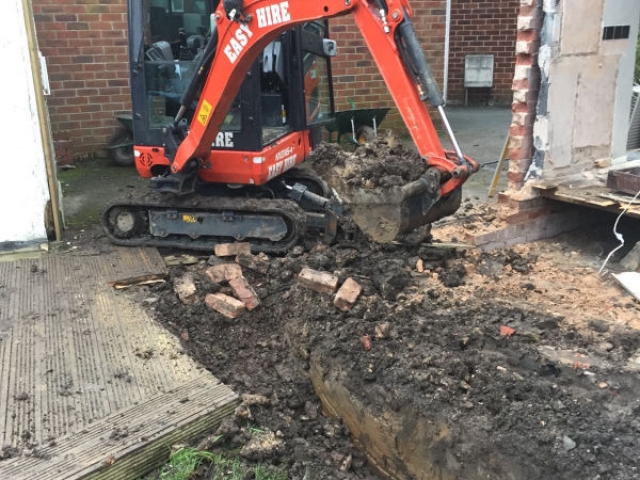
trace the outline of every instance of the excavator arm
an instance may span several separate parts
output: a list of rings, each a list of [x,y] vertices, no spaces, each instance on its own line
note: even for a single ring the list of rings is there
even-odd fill
[[[175,174],[197,167],[199,159],[207,157],[217,134],[246,74],[261,51],[282,32],[305,22],[352,14],[420,154],[429,165],[440,172],[440,196],[444,197],[460,187],[469,175],[479,168],[475,161],[463,155],[454,137],[443,110],[444,102],[416,36],[411,20],[411,8],[406,0],[224,0],[219,5],[214,15],[215,26],[198,70],[181,101],[182,106],[174,122],[165,133],[165,153],[171,162],[170,173]],[[444,151],[430,117],[426,100],[439,111],[454,148],[453,151]],[[187,133],[180,133],[178,124],[183,114],[193,103],[198,92],[200,93],[194,116]]]

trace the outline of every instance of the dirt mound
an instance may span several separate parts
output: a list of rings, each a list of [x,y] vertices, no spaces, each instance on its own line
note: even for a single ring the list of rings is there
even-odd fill
[[[239,393],[257,394],[270,400],[249,406],[250,414],[235,419],[239,429],[251,424],[274,433],[279,447],[247,456],[287,466],[291,478],[377,478],[371,464],[398,478],[482,478],[555,479],[592,478],[625,479],[637,477],[639,465],[635,445],[640,428],[640,379],[627,371],[639,347],[633,332],[618,324],[605,329],[588,311],[581,312],[594,328],[577,328],[548,304],[533,305],[532,296],[540,297],[541,281],[533,276],[547,259],[511,251],[483,254],[458,252],[429,246],[408,247],[365,243],[297,248],[284,258],[270,258],[268,274],[245,270],[245,275],[260,297],[262,306],[231,321],[207,308],[201,300],[185,306],[175,296],[172,283],[148,288],[146,295],[160,299],[152,305],[157,319],[182,338],[184,349]],[[331,296],[300,287],[295,278],[304,266],[335,273],[341,283],[350,276],[364,288],[350,312],[335,309]],[[205,274],[205,261],[193,267],[172,267],[173,278],[179,278],[188,268],[194,276],[200,297],[213,290],[233,295],[228,285],[213,284]],[[372,456],[369,463],[355,445]],[[320,413],[341,415],[342,421]],[[234,434],[238,447],[243,435]],[[415,271],[419,260],[424,272]],[[317,394],[324,396],[322,410]]]
[[[427,169],[425,162],[414,149],[406,148],[392,136],[388,135],[359,147],[352,153],[346,152],[335,144],[323,144],[313,151],[307,160],[314,169],[333,186],[345,188],[344,194],[348,193],[348,189],[361,188],[369,191],[383,189],[395,186],[400,187],[421,177]]]

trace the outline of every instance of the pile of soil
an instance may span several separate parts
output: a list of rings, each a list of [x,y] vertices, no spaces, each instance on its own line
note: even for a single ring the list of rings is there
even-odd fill
[[[249,425],[273,432],[278,448],[252,449],[245,459],[287,466],[291,478],[379,478],[372,466],[400,479],[420,478],[625,479],[638,477],[637,439],[640,432],[640,342],[638,306],[611,283],[575,262],[584,256],[566,254],[569,250],[547,241],[514,250],[484,253],[420,245],[416,246],[380,245],[361,241],[330,246],[311,244],[296,248],[284,258],[271,258],[266,275],[245,269],[244,274],[260,298],[263,305],[232,320],[204,306],[203,295],[215,291],[230,292],[225,285],[213,284],[205,274],[207,258],[197,265],[171,268],[171,280],[162,286],[144,287],[143,296],[158,300],[150,304],[156,318],[182,339],[184,349],[240,394],[263,396],[267,401],[247,403],[239,416],[221,430],[234,446],[249,441]],[[297,274],[305,267],[335,273],[342,283],[349,276],[363,286],[363,292],[351,310],[344,313],[333,306],[332,297],[309,290],[296,283]],[[200,299],[188,305],[181,304],[173,290],[173,281],[189,270],[195,277]]]
[[[345,195],[350,189],[361,188],[367,190],[378,190],[396,186],[400,187],[419,178],[427,169],[426,164],[415,149],[405,147],[393,135],[380,136],[374,141],[358,147],[354,152],[347,152],[343,150],[336,144],[323,143],[312,152],[307,161],[313,168],[335,188],[342,188]]]

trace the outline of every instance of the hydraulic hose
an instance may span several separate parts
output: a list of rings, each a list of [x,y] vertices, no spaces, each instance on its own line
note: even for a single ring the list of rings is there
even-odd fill
[[[181,106],[174,120],[175,124],[179,123],[186,110],[190,108],[204,82],[207,77],[210,67],[216,52],[218,41],[218,35],[217,28],[214,28],[201,58],[197,65],[196,72],[190,81],[188,86],[182,95],[180,100]]]
[[[405,9],[405,15],[404,19],[397,29],[400,39],[399,46],[404,52],[403,58],[410,63],[409,68],[418,78],[420,82],[426,90],[426,94],[431,104],[435,107],[443,106],[445,103],[444,99],[438,87],[429,64],[420,45],[413,24],[410,19],[408,13]]]

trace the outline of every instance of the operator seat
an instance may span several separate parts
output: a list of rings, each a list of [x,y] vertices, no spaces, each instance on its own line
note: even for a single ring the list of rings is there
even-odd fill
[[[174,58],[171,46],[168,41],[159,41],[152,44],[147,50],[145,55],[148,60],[153,61],[168,61],[172,62]]]

